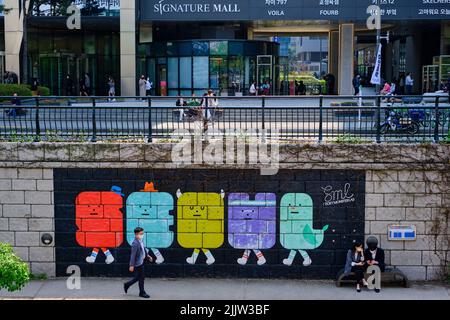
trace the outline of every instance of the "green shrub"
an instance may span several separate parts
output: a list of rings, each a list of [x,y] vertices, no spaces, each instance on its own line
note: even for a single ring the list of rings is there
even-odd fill
[[[30,273],[28,265],[21,260],[13,251],[11,244],[0,243],[0,290],[5,289],[11,292],[21,290],[30,279]]]
[[[372,143],[372,141],[365,139],[349,134],[343,134],[334,139],[332,142],[339,144],[361,144]]]
[[[27,85],[15,84],[0,84],[0,97],[5,96],[10,97],[14,95],[15,92],[19,96],[32,96],[32,93],[30,89]]]
[[[47,87],[42,86],[38,86],[38,90],[37,91],[38,95],[43,96],[50,96],[51,93],[49,88]],[[27,85],[27,86],[31,91],[31,85]]]

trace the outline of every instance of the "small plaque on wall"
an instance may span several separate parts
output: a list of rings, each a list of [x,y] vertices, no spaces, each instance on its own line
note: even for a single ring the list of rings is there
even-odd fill
[[[388,240],[391,241],[415,241],[417,232],[416,231],[416,226],[412,225],[391,225],[389,226],[388,227]]]

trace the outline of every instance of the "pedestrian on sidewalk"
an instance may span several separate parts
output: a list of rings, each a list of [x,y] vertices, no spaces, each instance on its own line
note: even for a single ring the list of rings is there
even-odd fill
[[[153,262],[153,258],[150,256],[147,248],[145,248],[143,241],[144,233],[144,229],[138,226],[134,231],[135,235],[135,239],[132,244],[131,254],[129,271],[134,273],[134,277],[129,281],[124,284],[124,290],[126,294],[130,287],[137,282],[139,282],[139,297],[147,299],[151,297],[145,292],[144,284],[145,280],[145,261]]]
[[[109,75],[108,81],[109,91],[108,93],[109,97],[108,101],[116,102],[115,95],[115,82],[111,75],[110,77]]]
[[[406,91],[406,95],[412,95],[413,92],[414,80],[411,72],[410,71],[407,75],[405,82]]]

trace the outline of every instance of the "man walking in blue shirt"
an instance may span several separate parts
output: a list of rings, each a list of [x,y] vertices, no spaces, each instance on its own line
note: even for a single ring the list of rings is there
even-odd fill
[[[137,227],[134,231],[135,235],[135,239],[132,244],[132,246],[129,271],[133,273],[134,271],[134,276],[131,280],[124,284],[124,290],[126,294],[130,287],[137,282],[139,282],[139,297],[147,299],[151,297],[146,293],[144,288],[145,276],[145,269],[144,264],[145,260],[153,261],[152,257],[148,253],[148,249],[144,245],[143,241],[144,233],[144,228]]]

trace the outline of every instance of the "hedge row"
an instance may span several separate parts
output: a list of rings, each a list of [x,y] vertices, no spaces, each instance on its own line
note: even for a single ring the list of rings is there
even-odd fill
[[[6,97],[13,96],[16,92],[18,96],[22,96],[24,97],[28,96],[32,96],[31,86],[30,85],[18,84],[0,84],[0,96],[8,96]],[[50,94],[50,89],[46,87],[39,86],[37,91],[39,95],[44,96],[49,96]]]

